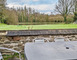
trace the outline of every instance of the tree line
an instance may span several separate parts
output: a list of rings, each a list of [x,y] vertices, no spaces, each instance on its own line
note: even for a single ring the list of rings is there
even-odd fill
[[[56,12],[60,13],[56,15],[50,14],[52,15],[44,14],[42,12],[42,14],[34,9],[30,8],[31,7],[27,8],[25,7],[27,6],[22,7],[14,8],[15,7],[11,8],[6,7],[6,0],[0,0],[1,4],[0,2],[0,23],[3,23],[12,25],[13,23],[13,25],[21,23],[31,23],[29,24],[37,23],[41,23],[41,24],[45,22],[45,24],[49,22],[49,23],[52,22],[50,23],[54,22],[58,23],[58,22],[62,23],[60,22],[66,22],[64,23],[69,22],[73,22],[77,20],[77,0],[58,0],[58,4],[56,5],[55,12]]]

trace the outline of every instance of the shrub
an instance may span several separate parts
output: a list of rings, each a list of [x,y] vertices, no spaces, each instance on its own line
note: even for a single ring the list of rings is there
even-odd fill
[[[12,10],[7,10],[9,9],[5,10],[4,11],[3,15],[4,13],[4,19],[6,24],[13,25],[19,24],[18,23],[18,14],[17,16],[16,11]]]

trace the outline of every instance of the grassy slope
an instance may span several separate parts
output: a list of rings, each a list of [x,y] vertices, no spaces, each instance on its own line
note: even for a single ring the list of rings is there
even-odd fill
[[[77,24],[57,24],[45,25],[10,25],[0,24],[0,30],[27,30],[29,26],[31,28],[33,26],[32,30],[33,29],[37,29],[35,30],[40,29],[70,29],[77,28]]]

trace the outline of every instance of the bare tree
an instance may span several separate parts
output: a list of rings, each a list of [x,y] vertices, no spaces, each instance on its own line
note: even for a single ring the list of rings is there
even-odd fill
[[[74,22],[76,22],[77,20],[77,0],[73,0],[74,6],[74,10],[73,8],[74,12]]]
[[[58,4],[56,5],[56,9],[55,10],[61,14],[64,18],[64,22],[68,21],[67,20],[67,17],[70,12],[73,12],[71,11],[74,5],[73,2],[73,0],[58,0]]]
[[[73,0],[75,12],[77,12],[77,0]]]

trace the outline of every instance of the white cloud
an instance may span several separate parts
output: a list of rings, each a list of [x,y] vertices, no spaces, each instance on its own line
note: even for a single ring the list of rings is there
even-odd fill
[[[28,2],[32,0],[30,0],[20,0],[20,2]]]
[[[53,11],[55,7],[55,4],[47,4],[35,5],[31,5],[25,4],[23,5],[11,3],[12,4],[8,4],[7,7],[12,8],[12,7],[17,8],[18,7],[22,7],[26,6],[27,8],[30,7],[34,9],[39,11],[43,11],[50,10],[50,12],[47,12],[46,11],[46,15],[48,13],[49,15],[52,10]]]
[[[53,10],[55,8],[51,6],[55,6],[52,4],[53,5],[49,4],[47,5],[45,4],[41,5],[27,5],[35,9],[40,10]]]
[[[40,1],[38,0],[32,0],[35,1]]]
[[[29,7],[33,8],[37,10],[54,10],[55,6],[55,4],[50,4],[46,5],[48,4],[36,5],[30,5],[26,4],[27,7]],[[13,4],[8,4],[7,7],[11,8],[12,7],[16,7],[14,8],[20,7],[24,7],[26,5],[24,4],[25,5]]]
[[[6,6],[10,8],[14,7],[15,8],[20,7],[24,7],[24,5],[14,4],[15,3],[11,3]]]
[[[47,12],[44,14],[49,14],[50,16],[51,12]]]
[[[40,0],[21,0],[21,2],[28,2],[32,1],[36,2]]]

